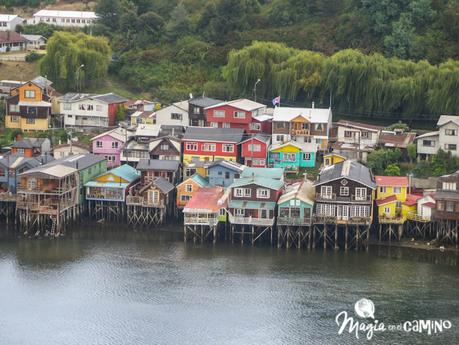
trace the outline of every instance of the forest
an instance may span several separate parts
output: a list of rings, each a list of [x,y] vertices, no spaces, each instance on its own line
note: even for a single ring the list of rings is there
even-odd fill
[[[357,113],[367,116],[426,119],[437,117],[439,113],[459,113],[459,101],[454,94],[459,88],[459,0],[175,0],[97,0],[94,9],[101,18],[90,34],[107,37],[113,55],[108,70],[110,77],[121,81],[129,88],[138,92],[144,92],[161,101],[171,101],[203,92],[214,97],[226,98],[240,96],[253,97],[253,83],[260,77],[257,93],[260,100],[267,102],[278,94],[288,104],[308,105],[313,101],[320,105],[328,105],[332,100],[334,108],[341,113]],[[5,5],[31,4],[38,2],[33,0],[2,0]]]

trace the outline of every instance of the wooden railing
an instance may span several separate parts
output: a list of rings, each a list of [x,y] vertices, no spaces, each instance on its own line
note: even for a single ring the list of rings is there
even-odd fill
[[[296,136],[309,136],[310,132],[309,129],[292,129],[291,131],[291,135]]]
[[[289,225],[293,226],[310,225],[312,221],[312,219],[310,218],[301,218],[283,217],[277,217],[277,224],[280,225]]]
[[[212,217],[187,216],[185,213],[184,220],[184,224],[187,225],[203,225],[214,226],[218,224],[218,218],[216,215]]]
[[[132,196],[130,195],[126,197],[126,204],[129,205],[136,206],[153,207],[160,208],[164,208],[164,203],[161,201],[158,203],[151,202],[146,198],[142,196]]]
[[[268,226],[272,226],[274,223],[274,218],[258,218],[250,217],[234,216],[230,214],[228,214],[230,223],[235,224],[255,225]]]
[[[371,202],[371,195],[367,195],[364,197],[357,197],[356,195],[344,196],[340,196],[335,193],[329,194],[324,195],[320,193],[316,193],[316,201],[331,201],[352,202]]]
[[[0,201],[7,202],[15,202],[17,200],[17,196],[11,193],[7,192],[3,192],[1,193],[0,194]]]

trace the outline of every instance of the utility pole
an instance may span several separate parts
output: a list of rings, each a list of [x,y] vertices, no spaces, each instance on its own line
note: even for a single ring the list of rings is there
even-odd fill
[[[257,80],[254,85],[253,92],[254,101],[256,102],[257,100],[257,93],[256,95],[257,87],[258,83],[261,82],[261,79],[257,79]]]
[[[83,64],[82,64],[77,68],[76,75],[76,91],[79,92],[80,88],[80,70],[86,66]]]

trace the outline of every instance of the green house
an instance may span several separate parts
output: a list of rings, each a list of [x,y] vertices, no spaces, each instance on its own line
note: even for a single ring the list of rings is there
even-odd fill
[[[307,181],[296,183],[286,187],[286,192],[278,199],[278,208],[277,225],[280,226],[286,225],[297,226],[303,226],[310,225],[312,221],[313,208],[314,204],[313,197],[314,199],[314,188],[311,182]]]

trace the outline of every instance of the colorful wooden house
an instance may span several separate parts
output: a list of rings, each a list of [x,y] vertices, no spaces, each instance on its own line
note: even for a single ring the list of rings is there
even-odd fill
[[[152,109],[152,111],[146,111],[142,110],[140,111],[136,111],[132,114],[130,116],[131,123],[130,121],[131,126],[134,126],[142,124],[151,124],[151,125],[155,124],[155,113]]]
[[[52,82],[42,77],[38,77],[10,90],[10,97],[6,100],[7,110],[5,118],[5,127],[10,128],[19,129],[23,131],[42,131],[50,129],[50,121],[52,110],[52,101],[55,91],[51,86]]]
[[[242,179],[243,178],[264,177],[265,177],[278,180],[280,181],[284,181],[284,169],[280,168],[266,168],[250,167],[246,167],[241,174]]]
[[[252,167],[267,167],[267,161],[268,149],[270,145],[271,139],[271,135],[265,135],[259,134],[257,135],[251,136],[240,143],[241,147],[241,155],[243,159],[244,165]]]
[[[279,226],[308,226],[312,224],[314,200],[314,188],[311,182],[307,181],[294,183],[293,185],[287,185],[284,194],[278,199],[277,224]]]
[[[125,144],[133,134],[124,128],[119,127],[114,129],[113,129],[96,136],[91,139],[91,145],[93,154],[95,154],[105,158],[107,161],[107,166],[110,168],[119,166],[121,163],[121,154]]]
[[[194,160],[207,161],[226,160],[237,161],[239,156],[238,144],[241,142],[243,135],[243,130],[235,128],[222,128],[200,127],[188,127],[182,140],[183,146],[183,162],[186,167]]]
[[[189,237],[193,237],[194,240],[199,239],[203,241],[211,235],[215,244],[217,237],[217,226],[220,221],[220,216],[225,214],[224,189],[225,188],[217,186],[215,187],[203,187],[195,193],[192,199],[187,202],[183,210],[184,218],[184,237],[186,242]]]
[[[251,124],[254,123],[253,118],[265,113],[266,109],[265,105],[246,99],[239,99],[209,106],[205,108],[207,124],[208,126],[216,128],[237,128],[249,133],[261,133],[261,127],[258,126],[258,120],[256,126]]]
[[[231,185],[235,179],[239,178],[245,166],[240,164],[236,162],[228,161],[217,161],[210,165],[208,169],[208,180],[210,185],[215,186],[220,186],[227,187]]]
[[[403,223],[406,219],[406,214],[402,214],[402,203],[407,200],[408,188],[409,182],[407,176],[375,176],[375,180],[377,185],[376,201],[376,205],[378,208],[378,219],[380,223]]]
[[[437,189],[434,196],[436,203],[436,207],[433,214],[433,218],[437,221],[442,223],[446,223],[447,221],[451,221],[455,222],[459,221],[459,171],[455,171],[457,172],[451,174],[442,176],[438,179],[437,184]]]
[[[184,178],[189,177],[195,174],[198,174],[203,177],[207,178],[208,174],[208,168],[215,162],[211,161],[201,161],[198,159],[193,159],[189,164],[183,167],[183,176]]]
[[[177,191],[177,195],[176,204],[178,208],[183,208],[196,192],[200,190],[201,188],[209,186],[209,181],[198,174],[194,174],[186,179],[176,187]]]
[[[180,139],[172,136],[165,136],[163,137],[157,138],[150,141],[149,146],[149,154],[151,159],[168,160],[172,160],[181,161],[181,144]]]
[[[141,159],[137,165],[137,169],[142,173],[142,178],[146,180],[151,180],[157,177],[162,177],[171,183],[175,184],[179,182],[181,178],[181,171],[180,167],[181,165],[180,161],[172,160],[145,159],[144,159]]]
[[[436,202],[434,198],[434,194],[427,194],[417,200],[417,208],[416,213],[414,218],[409,218],[416,221],[429,222],[432,220],[432,215],[435,208]]]
[[[24,138],[26,139],[16,140],[11,146],[11,154],[26,157],[37,157],[42,155],[46,155],[50,154],[51,150],[51,141],[47,138]]]
[[[346,160],[347,158],[341,155],[334,153],[330,153],[323,156],[323,167],[327,167],[332,165],[340,163]]]
[[[271,146],[269,150],[268,161],[268,166],[276,168],[283,168],[288,171],[297,171],[302,168],[315,167],[316,153],[317,149],[315,144],[305,143],[287,142],[287,143]]]
[[[191,126],[197,126],[202,127],[206,126],[206,119],[205,108],[213,106],[217,104],[221,104],[223,101],[203,96],[199,97],[191,98],[188,102],[189,107],[188,110],[190,123],[188,124]]]

